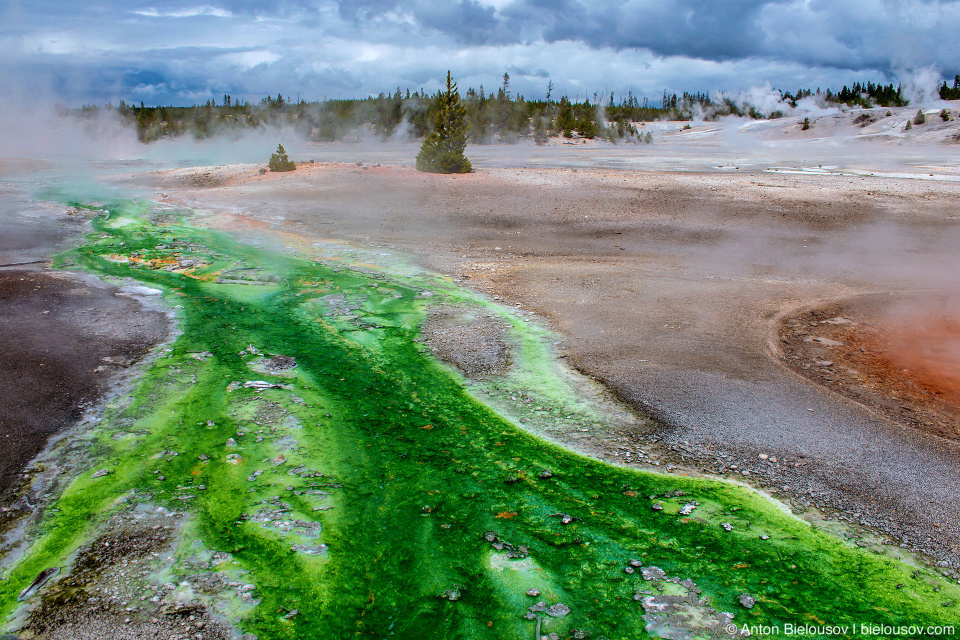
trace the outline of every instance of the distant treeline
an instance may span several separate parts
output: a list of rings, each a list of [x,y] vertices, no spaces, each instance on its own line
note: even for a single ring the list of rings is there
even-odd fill
[[[944,82],[939,91],[940,98],[944,100],[956,100],[960,99],[960,74],[955,76],[952,88],[948,86],[946,81]]]
[[[187,107],[131,105],[121,101],[118,107],[88,106],[72,111],[82,116],[93,115],[102,109],[115,110],[134,125],[142,143],[189,134],[199,139],[233,131],[264,126],[294,127],[306,138],[319,141],[349,140],[364,131],[381,138],[423,138],[431,131],[437,108],[437,96],[398,88],[391,94],[386,93],[359,99],[334,99],[310,102],[269,96],[254,104],[225,95],[220,105],[210,99],[206,104]],[[629,93],[618,97],[611,93],[571,101],[567,95],[556,99],[550,82],[545,99],[527,99],[511,92],[509,74],[504,74],[502,84],[494,91],[470,88],[463,95],[470,142],[477,144],[531,139],[543,144],[551,135],[651,142],[651,134],[641,135],[638,123],[662,120],[712,119],[732,115],[761,119],[783,117],[782,109],[763,112],[734,95],[713,99],[706,93],[663,94],[658,103]],[[838,92],[803,89],[780,93],[782,105],[796,107],[799,100],[813,96],[819,101],[854,106],[904,106],[908,103],[899,86],[868,83],[844,87]],[[952,88],[941,87],[941,97],[960,97],[960,75]]]
[[[839,93],[833,94],[828,90],[826,94],[826,101],[841,103],[851,106],[858,105],[868,109],[873,106],[892,107],[908,106],[909,102],[903,95],[900,86],[894,88],[893,83],[886,86],[867,82],[867,84],[856,83],[849,89],[844,85]]]

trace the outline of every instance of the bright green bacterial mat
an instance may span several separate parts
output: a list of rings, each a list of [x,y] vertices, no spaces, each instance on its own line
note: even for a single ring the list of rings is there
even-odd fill
[[[140,502],[186,513],[177,549],[224,553],[230,560],[211,570],[241,571],[255,588],[252,599],[218,609],[240,630],[266,639],[389,638],[534,638],[536,632],[563,638],[742,638],[744,628],[767,628],[753,637],[876,637],[858,625],[932,625],[956,623],[960,589],[933,571],[857,548],[810,525],[755,491],[727,482],[633,470],[589,458],[535,436],[480,402],[461,378],[420,343],[418,327],[434,304],[469,304],[508,319],[508,311],[450,282],[252,246],[226,234],[192,226],[190,212],[163,211],[143,201],[119,201],[96,218],[84,244],[58,257],[59,264],[163,290],[163,303],[175,310],[181,333],[145,363],[129,402],[110,404],[89,439],[94,465],[78,473],[55,500],[26,553],[0,576],[0,609],[5,617],[15,613],[18,595],[45,567],[64,565],[116,511]],[[536,361],[542,329],[519,321],[508,321],[517,345],[515,368],[562,402],[552,366]],[[822,625],[851,625],[838,635]]]

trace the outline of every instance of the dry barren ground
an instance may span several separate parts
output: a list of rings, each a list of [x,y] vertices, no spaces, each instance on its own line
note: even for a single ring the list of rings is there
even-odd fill
[[[30,474],[19,474],[56,434],[76,423],[87,410],[94,407],[131,365],[145,356],[151,348],[167,336],[171,325],[166,314],[141,303],[140,299],[92,277],[74,273],[45,271],[49,257],[85,230],[86,215],[77,209],[37,202],[11,183],[0,183],[0,390],[0,532],[19,517],[36,511],[23,490],[34,480]]]
[[[835,173],[731,170],[660,172],[578,168],[488,168],[466,176],[422,175],[402,165],[303,164],[295,173],[260,175],[252,165],[206,169],[202,187],[184,171],[154,175],[158,198],[202,209],[209,224],[252,234],[265,227],[302,236],[390,246],[415,255],[424,266],[454,275],[467,285],[544,315],[569,339],[569,357],[579,369],[604,381],[623,400],[660,420],[658,430],[628,433],[607,455],[620,460],[655,442],[675,459],[709,471],[753,479],[801,506],[818,506],[851,521],[875,526],[911,546],[953,563],[960,557],[960,445],[798,377],[772,355],[766,336],[781,314],[823,300],[876,291],[946,290],[960,283],[958,181]]]

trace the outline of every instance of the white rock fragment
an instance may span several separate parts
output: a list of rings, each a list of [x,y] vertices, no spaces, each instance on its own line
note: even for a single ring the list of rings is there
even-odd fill
[[[284,388],[281,384],[264,381],[248,381],[243,384],[243,387],[247,388],[251,388],[259,390],[270,389],[275,389]]]

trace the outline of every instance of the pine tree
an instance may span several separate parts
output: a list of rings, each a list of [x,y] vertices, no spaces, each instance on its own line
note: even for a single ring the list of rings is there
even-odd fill
[[[575,125],[572,106],[568,98],[564,95],[559,102],[559,112],[555,122],[555,128],[562,133],[565,138],[572,138],[572,131]]]
[[[534,139],[536,144],[539,146],[545,145],[549,138],[549,119],[538,113],[535,117]]]
[[[417,170],[436,173],[467,173],[473,170],[471,164],[463,154],[467,141],[467,129],[464,121],[466,110],[460,99],[456,86],[448,70],[446,91],[437,94],[437,111],[434,131],[427,136],[417,157],[416,164]]]
[[[295,163],[289,159],[285,150],[281,144],[279,144],[276,152],[272,154],[268,164],[270,170],[274,172],[278,172],[293,171],[296,167]]]

